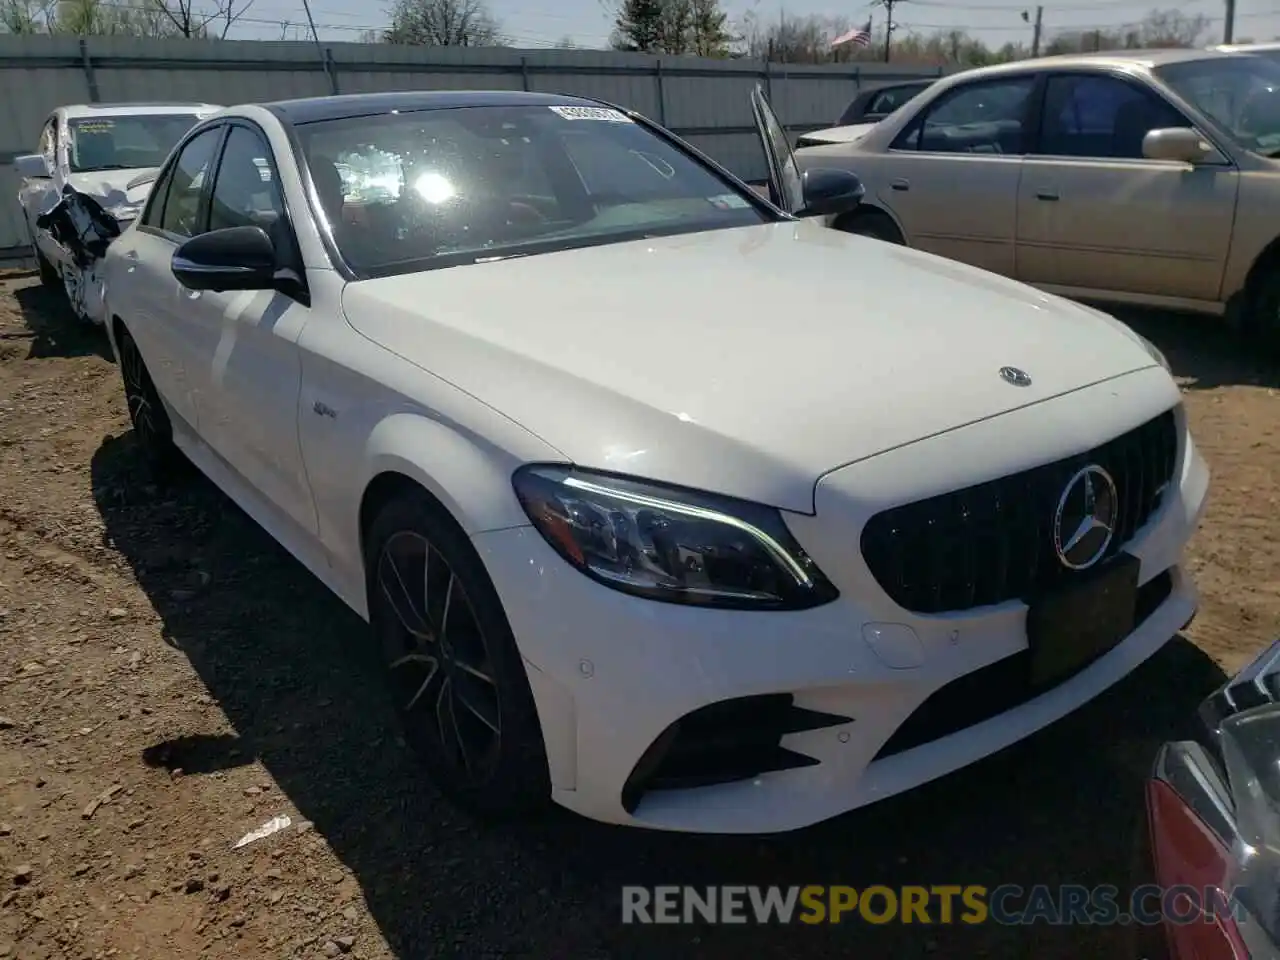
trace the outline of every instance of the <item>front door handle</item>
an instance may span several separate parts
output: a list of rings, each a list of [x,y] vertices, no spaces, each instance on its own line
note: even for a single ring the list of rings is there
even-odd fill
[[[1058,191],[1050,188],[1041,188],[1036,191],[1035,195],[1038,200],[1050,202],[1058,201],[1060,198]]]
[[[909,180],[899,178],[891,182],[891,189],[897,191],[909,191]]]

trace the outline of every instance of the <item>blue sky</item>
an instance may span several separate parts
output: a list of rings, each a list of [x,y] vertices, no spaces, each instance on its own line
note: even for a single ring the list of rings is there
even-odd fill
[[[501,21],[504,32],[519,46],[547,46],[567,35],[583,46],[603,46],[612,22],[611,0],[558,0],[554,3],[533,4],[524,0],[488,0],[495,16]],[[1031,29],[1019,15],[1028,6],[1015,0],[903,0],[895,17],[901,28],[927,33],[940,29],[963,28],[992,44],[1030,39]],[[1210,17],[1213,39],[1221,39],[1223,0],[1191,0],[1150,3],[1132,0],[1064,0],[1057,4],[1045,4],[1045,32],[1113,27],[1141,19],[1154,6]],[[387,19],[384,8],[367,0],[312,0],[312,9],[322,40],[355,39],[360,29],[385,26]],[[776,17],[785,9],[787,14],[845,15],[855,22],[871,15],[877,23],[883,22],[883,9],[870,7],[864,0],[843,4],[818,0],[722,0],[733,21],[752,9],[759,17]],[[294,24],[305,24],[302,0],[256,0],[232,36],[247,39],[302,38]],[[1236,36],[1262,40],[1280,36],[1280,0],[1237,0]]]

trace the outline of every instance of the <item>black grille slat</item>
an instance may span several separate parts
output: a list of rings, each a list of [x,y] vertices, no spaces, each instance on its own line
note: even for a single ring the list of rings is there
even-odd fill
[[[1169,411],[1097,448],[1032,469],[881,512],[870,519],[861,536],[862,551],[872,575],[893,600],[907,610],[928,614],[970,609],[1026,597],[1059,582],[1071,574],[1053,555],[1052,518],[1063,489],[1073,474],[1086,465],[1098,464],[1114,478],[1119,496],[1117,524],[1107,555],[1114,555],[1147,523],[1159,505],[1158,491],[1171,481],[1178,451],[1174,410]]]

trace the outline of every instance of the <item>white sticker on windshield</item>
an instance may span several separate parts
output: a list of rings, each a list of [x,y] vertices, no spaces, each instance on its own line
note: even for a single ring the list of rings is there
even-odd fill
[[[620,111],[611,108],[578,106],[549,106],[550,110],[566,120],[591,120],[621,123],[632,123],[633,121]]]
[[[741,196],[736,194],[724,194],[707,198],[709,203],[721,210],[748,208],[750,204],[748,200]]]

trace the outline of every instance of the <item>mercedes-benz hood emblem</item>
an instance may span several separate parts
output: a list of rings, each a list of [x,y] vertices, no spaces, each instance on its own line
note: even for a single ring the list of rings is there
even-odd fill
[[[1011,366],[1004,366],[999,369],[999,376],[1008,383],[1015,386],[1023,387],[1030,386],[1032,381],[1030,375],[1019,368]]]

